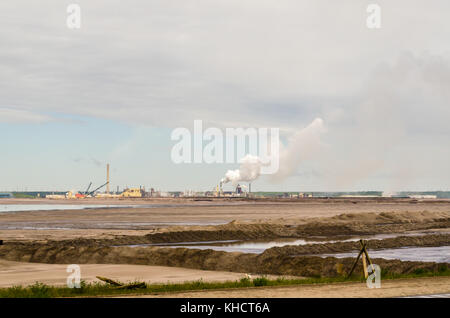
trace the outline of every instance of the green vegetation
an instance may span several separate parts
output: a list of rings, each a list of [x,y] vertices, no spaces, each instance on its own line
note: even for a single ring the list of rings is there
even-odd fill
[[[216,282],[205,282],[201,280],[197,281],[171,284],[146,284],[146,288],[134,289],[121,289],[102,282],[88,283],[81,281],[81,288],[71,288],[56,286],[49,286],[38,282],[28,287],[17,286],[0,289],[0,298],[41,298],[64,297],[82,297],[105,296],[131,294],[130,295],[167,293],[189,291],[238,288],[246,288],[266,286],[282,286],[312,284],[327,284],[345,282],[362,282],[366,281],[357,274],[349,278],[339,277],[327,278],[323,277],[300,279],[292,279],[280,278],[271,280],[264,276],[252,279],[248,278],[244,278],[238,281]],[[422,277],[445,276],[450,276],[450,269],[447,265],[442,265],[437,272],[433,272],[425,270],[417,270],[411,274],[402,274],[382,273],[382,279],[417,278]]]
[[[35,196],[30,194],[23,193],[17,192],[13,192],[13,197],[16,198],[26,199],[31,198],[35,198]]]
[[[381,273],[382,279],[388,279],[409,278],[429,277],[440,276],[450,276],[450,267],[445,264],[441,264],[438,269],[437,271],[431,271],[423,268],[419,268],[414,271],[413,273],[407,274],[398,274],[380,271],[383,273]]]

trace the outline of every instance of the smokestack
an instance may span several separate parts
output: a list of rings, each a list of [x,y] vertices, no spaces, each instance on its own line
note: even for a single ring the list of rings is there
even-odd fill
[[[110,165],[108,162],[107,167],[107,182],[106,189],[106,193],[110,193],[110,189],[109,182],[110,181],[109,172]]]

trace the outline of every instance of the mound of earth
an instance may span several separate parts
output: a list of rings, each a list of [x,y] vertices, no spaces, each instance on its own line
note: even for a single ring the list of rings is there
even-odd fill
[[[182,267],[196,269],[254,273],[259,274],[267,274],[301,276],[312,276],[333,277],[342,275],[349,271],[355,259],[349,258],[339,259],[332,257],[323,258],[316,256],[293,256],[288,253],[278,253],[271,251],[261,254],[232,253],[210,250],[201,250],[181,248],[164,248],[150,247],[142,248],[120,247],[82,246],[63,245],[59,242],[50,244],[9,243],[0,247],[0,257],[4,259],[14,261],[59,264],[128,264],[151,265]],[[424,270],[436,272],[442,269],[447,264],[441,264],[421,262],[404,262],[397,260],[374,259],[373,262],[379,265],[386,272],[402,274],[409,273],[419,270]]]

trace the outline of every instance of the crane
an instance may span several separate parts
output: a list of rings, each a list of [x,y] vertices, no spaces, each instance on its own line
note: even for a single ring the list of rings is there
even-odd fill
[[[89,190],[92,184],[92,183],[91,181],[87,188],[85,192],[84,193],[86,196],[89,192]]]
[[[100,186],[94,190],[88,193],[87,194],[87,195],[94,196],[95,196],[95,192],[102,188],[108,184],[110,183],[108,182],[106,182],[106,183]]]

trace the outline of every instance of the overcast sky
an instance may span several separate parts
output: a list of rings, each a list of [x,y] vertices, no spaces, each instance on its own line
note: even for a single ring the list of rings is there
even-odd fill
[[[77,1],[81,8],[81,29],[70,30],[66,25],[68,1],[55,0],[29,1],[16,0],[0,2],[0,131],[2,135],[0,181],[0,190],[81,189],[91,181],[101,184],[104,179],[104,164],[109,161],[112,166],[112,187],[143,185],[166,190],[211,189],[232,165],[213,164],[176,165],[170,161],[170,132],[177,127],[193,128],[193,119],[201,119],[208,127],[278,127],[284,140],[317,118],[323,119],[327,131],[322,136],[321,151],[298,167],[298,171],[289,178],[274,183],[264,176],[252,185],[253,190],[305,191],[374,190],[449,190],[450,170],[450,2],[444,0],[348,1],[252,0]],[[372,2],[381,6],[381,29],[368,29],[366,8]]]

